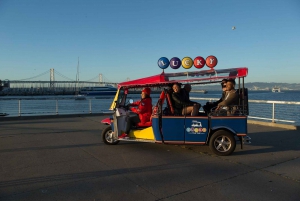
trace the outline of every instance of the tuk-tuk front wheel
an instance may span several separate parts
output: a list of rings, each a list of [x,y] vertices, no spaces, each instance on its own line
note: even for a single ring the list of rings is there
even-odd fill
[[[113,132],[111,128],[111,126],[109,126],[103,130],[102,133],[102,140],[105,144],[110,145],[115,145],[119,143],[119,140],[114,140],[113,137]]]
[[[236,145],[236,142],[234,137],[233,134],[227,131],[223,130],[219,130],[214,133],[211,138],[209,144],[210,149],[217,155],[224,156],[230,155],[235,149]]]

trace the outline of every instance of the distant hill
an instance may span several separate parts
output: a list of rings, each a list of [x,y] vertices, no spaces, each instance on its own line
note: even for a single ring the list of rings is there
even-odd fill
[[[273,87],[278,87],[282,89],[280,90],[300,90],[300,83],[286,83],[268,82],[248,82],[250,83],[245,83],[245,87],[249,89],[250,90],[264,90],[271,91]],[[216,84],[212,85],[213,84],[207,84],[209,85],[204,85],[194,86],[193,89],[197,89],[212,90],[220,90],[221,88],[220,84]],[[238,86],[238,83],[237,84]]]
[[[246,83],[246,87],[249,89],[254,90],[270,90],[274,87],[278,87],[282,89],[280,90],[300,90],[300,83],[281,83],[273,82],[269,83],[263,82],[249,82],[251,83]]]

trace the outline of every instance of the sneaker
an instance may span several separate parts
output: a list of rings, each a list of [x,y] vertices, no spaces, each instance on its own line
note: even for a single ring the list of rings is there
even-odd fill
[[[119,138],[124,139],[130,138],[128,136],[128,134],[124,133],[123,133],[117,138],[121,139]]]

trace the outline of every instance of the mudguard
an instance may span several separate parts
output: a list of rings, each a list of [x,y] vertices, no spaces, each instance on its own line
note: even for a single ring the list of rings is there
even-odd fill
[[[101,123],[108,125],[111,125],[111,119],[110,118],[106,118],[102,120],[101,119]]]

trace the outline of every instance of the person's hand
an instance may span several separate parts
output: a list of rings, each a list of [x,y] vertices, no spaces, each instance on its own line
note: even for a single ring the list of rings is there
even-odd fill
[[[124,107],[128,110],[129,110],[131,106],[131,104],[128,104]]]

